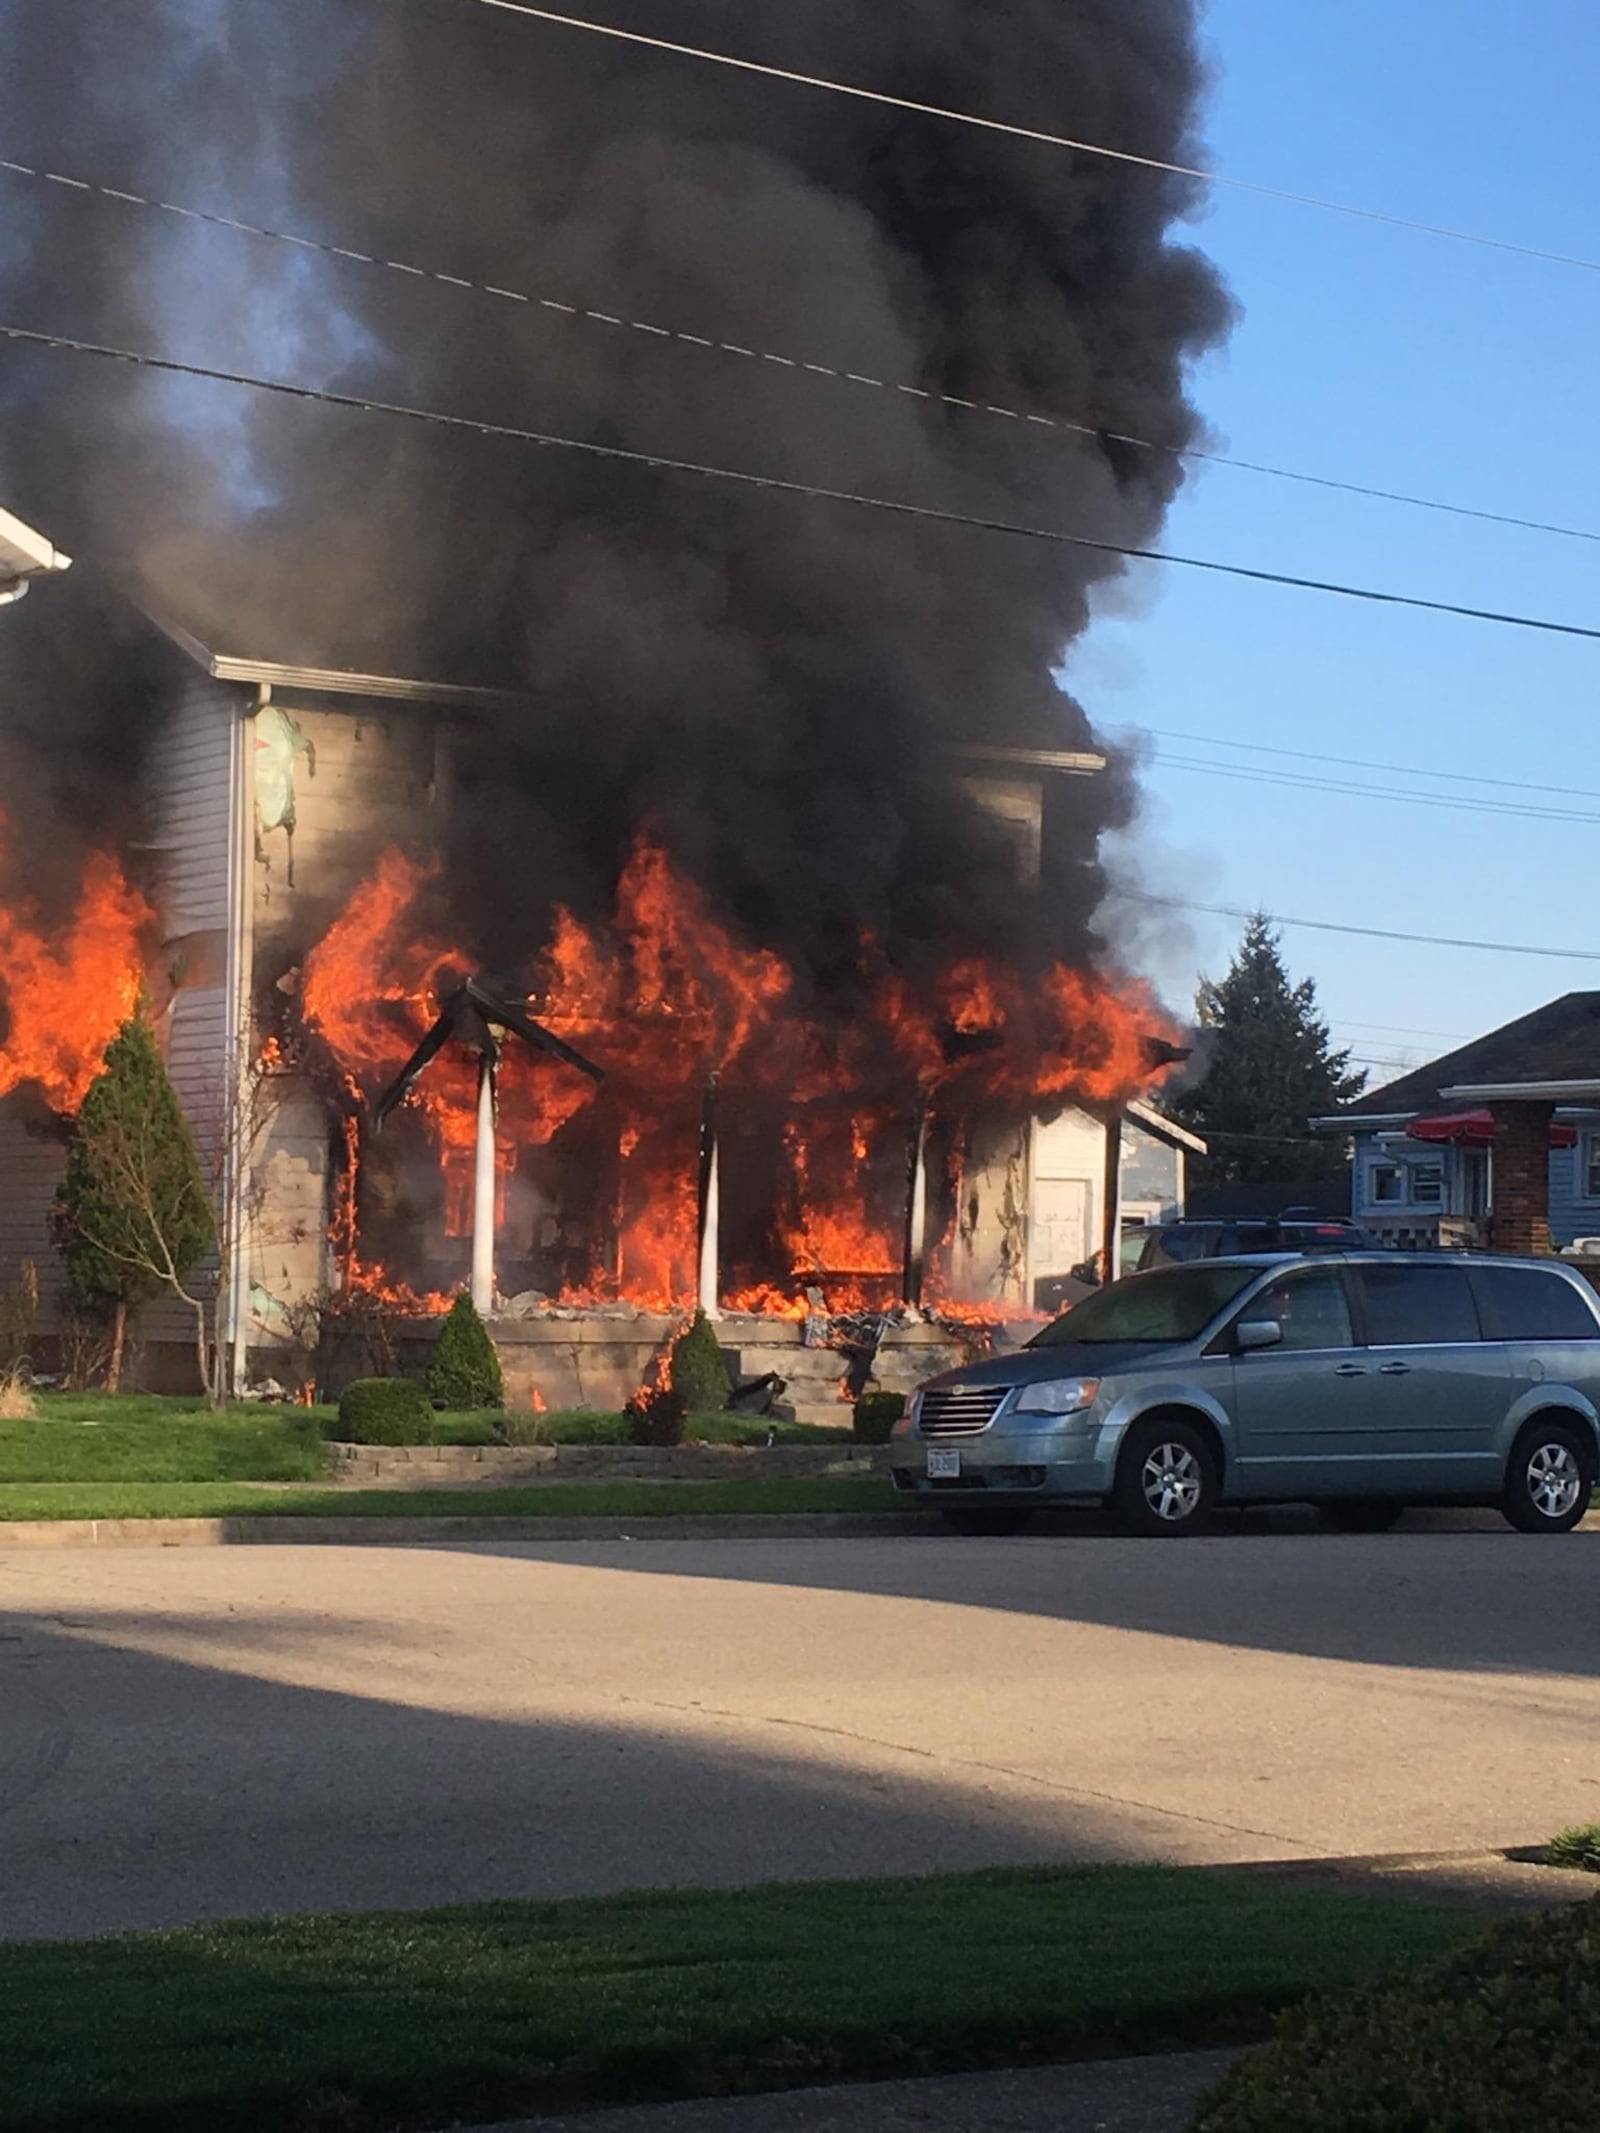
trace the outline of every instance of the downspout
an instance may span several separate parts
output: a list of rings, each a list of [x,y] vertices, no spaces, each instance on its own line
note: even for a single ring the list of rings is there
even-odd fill
[[[253,970],[254,886],[254,715],[271,703],[271,685],[262,683],[252,710],[234,719],[230,731],[230,822],[225,1047],[232,1093],[231,1116],[225,1127],[228,1136],[224,1218],[227,1230],[230,1268],[226,1335],[230,1355],[229,1384],[235,1398],[245,1389],[248,1365],[250,1227],[246,1208],[249,1150],[245,1147],[251,1063],[246,1055],[250,1029],[250,1000]]]

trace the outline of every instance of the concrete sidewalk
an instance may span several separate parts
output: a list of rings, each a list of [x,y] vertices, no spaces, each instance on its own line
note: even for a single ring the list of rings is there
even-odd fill
[[[1186,2133],[1197,2100],[1238,2056],[1233,2051],[1208,2051],[1065,2066],[791,2091],[775,2094],[622,2109],[488,2129],[483,2133]]]

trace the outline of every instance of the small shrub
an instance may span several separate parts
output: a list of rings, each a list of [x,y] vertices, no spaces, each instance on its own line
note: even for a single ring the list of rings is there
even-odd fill
[[[373,1378],[354,1381],[341,1397],[337,1425],[331,1433],[337,1442],[371,1445],[414,1445],[432,1442],[434,1419],[432,1404],[424,1387],[410,1380]]]
[[[426,1391],[436,1407],[456,1411],[502,1407],[504,1400],[504,1383],[498,1355],[468,1292],[458,1294],[439,1334],[425,1374]]]
[[[858,1441],[869,1444],[883,1444],[889,1441],[894,1427],[906,1413],[906,1398],[898,1393],[877,1392],[864,1395],[856,1401],[854,1409],[854,1435]]]
[[[1556,1836],[1545,1849],[1545,1860],[1548,1865],[1582,1870],[1600,1875],[1600,1823],[1567,1829]]]
[[[1457,1953],[1399,1979],[1314,2001],[1286,2018],[1276,2041],[1240,2061],[1198,2108],[1194,2133],[1352,2133],[1421,2133],[1424,2128],[1472,2128],[1474,2133],[1527,2133],[1534,2127],[1573,2133],[1595,2125],[1595,2067],[1600,2056],[1600,1903],[1599,1899],[1506,1923]]]
[[[674,1385],[640,1390],[624,1411],[631,1443],[672,1449],[683,1442],[687,1408],[683,1395]]]
[[[668,1380],[673,1390],[682,1396],[685,1412],[719,1412],[726,1406],[732,1384],[713,1329],[703,1310],[697,1310],[690,1326],[674,1341],[670,1352]]]
[[[21,1260],[17,1281],[0,1291],[0,1373],[11,1375],[27,1360],[33,1342],[39,1311],[39,1285],[36,1265],[30,1258]]]

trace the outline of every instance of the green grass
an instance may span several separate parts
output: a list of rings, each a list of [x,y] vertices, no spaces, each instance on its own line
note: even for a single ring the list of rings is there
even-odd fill
[[[241,1404],[220,1415],[207,1412],[200,1401],[139,1395],[44,1394],[35,1419],[0,1421],[0,1483],[304,1481],[322,1479],[329,1468],[318,1416],[304,1409]]]
[[[0,1523],[21,1521],[264,1517],[287,1514],[303,1517],[382,1519],[414,1517],[625,1517],[641,1519],[689,1514],[878,1512],[899,1509],[905,1504],[887,1481],[846,1475],[811,1478],[701,1482],[542,1483],[524,1487],[428,1490],[286,1489],[223,1483],[60,1482],[0,1484]]]
[[[1149,1868],[1002,1871],[918,1881],[834,1883],[471,1907],[420,1913],[225,1924],[158,1936],[0,1947],[0,2130],[13,2133],[378,2133],[646,2098],[743,2092],[813,2082],[1250,2040],[1267,2033],[1273,2014],[1312,1993],[1362,1982],[1448,1953],[1482,1930],[1483,1919],[1403,1900],[1300,1890],[1265,1880]]]

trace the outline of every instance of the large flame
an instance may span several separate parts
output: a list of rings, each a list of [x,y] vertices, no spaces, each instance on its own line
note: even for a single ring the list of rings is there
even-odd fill
[[[46,926],[29,897],[9,898],[0,905],[0,994],[4,1003],[4,1038],[0,1045],[0,1097],[31,1083],[52,1108],[66,1116],[75,1114],[102,1064],[106,1048],[137,1005],[143,981],[142,937],[154,920],[149,906],[111,857],[98,854],[89,860],[75,909],[60,926]]]
[[[734,1305],[794,1312],[797,1288],[820,1283],[834,1309],[894,1298],[904,1251],[904,1192],[884,1194],[921,1115],[934,1114],[957,1140],[971,1122],[1000,1113],[1022,1117],[1067,1099],[1118,1101],[1150,1082],[1147,1038],[1164,1020],[1144,990],[1058,966],[1037,983],[985,963],[962,961],[917,991],[866,941],[860,950],[863,1010],[842,1023],[800,1013],[794,976],[779,956],[741,944],[656,842],[642,838],[620,883],[613,920],[603,931],[559,910],[529,995],[532,1013],[607,1068],[605,1089],[512,1043],[501,1075],[499,1160],[506,1174],[586,1112],[606,1149],[609,1204],[596,1206],[596,1246],[586,1279],[568,1285],[565,1301],[627,1300],[661,1310],[692,1300],[696,1286],[699,1151],[706,1091],[715,1085],[724,1113],[743,1105],[775,1120],[766,1154],[783,1174],[772,1230],[784,1265],[754,1269]],[[352,1087],[371,1099],[400,1069],[437,1015],[440,993],[472,963],[429,922],[437,868],[390,851],[307,962],[303,1009]],[[437,1143],[446,1173],[446,1226],[458,1235],[468,1222],[476,1105],[473,1061],[449,1046],[410,1097]]]

